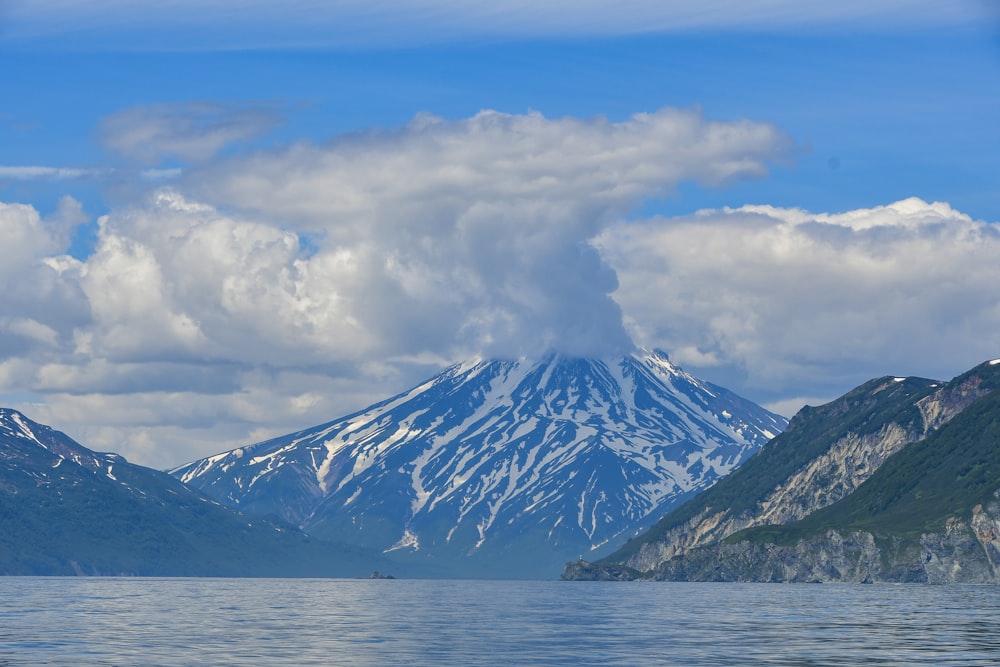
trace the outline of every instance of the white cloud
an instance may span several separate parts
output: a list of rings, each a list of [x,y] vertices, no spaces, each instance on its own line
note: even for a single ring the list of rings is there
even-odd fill
[[[32,206],[0,203],[0,240],[4,253],[4,261],[0,263],[0,286],[3,290],[4,307],[0,327],[0,358],[21,353],[29,346],[39,344],[48,349],[56,339],[68,339],[74,327],[88,319],[87,306],[77,283],[78,263],[67,257],[58,257],[67,245],[74,228],[87,219],[78,202],[67,196],[60,201],[57,211],[50,218],[42,218]]]
[[[0,204],[0,240],[10,252],[0,274],[7,301],[0,323],[0,396],[21,396],[12,405],[95,446],[161,467],[341,416],[424,378],[444,363],[472,354],[532,354],[552,345],[583,354],[608,352],[636,342],[665,349],[690,369],[786,411],[804,396],[836,396],[876,374],[923,375],[944,379],[1000,352],[1000,236],[997,225],[974,220],[944,204],[912,199],[881,207],[830,214],[760,205],[701,212],[689,216],[622,222],[627,213],[689,179],[712,185],[763,174],[768,163],[789,150],[788,138],[766,123],[713,123],[694,111],[664,110],[619,122],[486,112],[458,122],[423,116],[397,131],[356,134],[321,146],[302,144],[205,165],[143,199],[102,217],[95,253],[83,263],[64,255],[69,231],[86,216],[71,199],[49,220],[29,206]]]
[[[154,164],[165,158],[177,158],[187,161],[203,161],[214,156],[228,144],[249,141],[267,132],[283,121],[281,113],[276,107],[258,104],[229,105],[205,102],[186,102],[182,103],[142,105],[122,110],[103,119],[100,126],[101,139],[106,147],[130,160],[146,164]],[[145,173],[174,176],[176,172],[159,170]]]
[[[973,220],[945,204],[909,199],[891,205],[836,214],[815,214],[800,210],[761,206],[705,211],[689,216],[620,225],[603,233],[599,243],[606,259],[615,267],[621,286],[615,296],[628,316],[633,333],[640,342],[665,348],[682,364],[733,379],[757,395],[770,395],[776,400],[801,391],[833,397],[876,374],[922,375],[943,380],[997,354],[1000,344],[1000,266],[1000,225]]]
[[[108,170],[88,168],[75,168],[44,166],[24,166],[0,165],[0,179],[22,180],[45,179],[63,180],[106,176],[109,172]]]
[[[605,119],[545,118],[539,114],[511,115],[488,111],[458,122],[422,115],[399,131],[348,136],[325,146],[303,144],[247,156],[190,175],[189,188],[203,199],[251,218],[277,220],[313,237],[319,253],[282,273],[298,289],[300,313],[335,345],[357,353],[357,331],[363,331],[368,352],[379,355],[435,353],[451,358],[459,350],[518,356],[551,346],[586,354],[628,346],[618,307],[607,295],[616,287],[615,277],[588,242],[602,228],[648,198],[666,195],[681,181],[693,180],[712,185],[765,174],[768,161],[787,152],[790,141],[771,125],[744,121],[732,123],[709,122],[698,112],[666,109],[614,123]],[[329,318],[315,323],[313,313]]]
[[[58,333],[51,327],[33,319],[21,317],[7,318],[0,319],[0,330],[4,330],[14,335],[40,342],[51,347],[55,347],[58,342]]]
[[[0,203],[0,233],[5,251],[5,261],[0,263],[0,272],[13,273],[33,264],[40,258],[58,250],[56,239],[35,209],[29,205]]]
[[[158,49],[313,46],[392,46],[493,37],[522,37],[584,35],[604,36],[711,29],[774,30],[819,26],[856,30],[907,27],[931,27],[996,18],[988,3],[915,0],[883,0],[877,3],[848,0],[834,3],[811,0],[677,0],[670,2],[647,0],[549,0],[540,3],[523,0],[498,0],[488,3],[453,0],[343,0],[334,3],[311,0],[181,0],[140,5],[123,0],[15,0],[7,6],[8,39],[25,40],[39,37],[70,34],[100,47],[128,45],[132,48]]]
[[[48,219],[42,218],[32,206],[0,203],[0,244],[3,248],[4,261],[0,263],[0,288],[3,294],[3,306],[0,312],[0,395],[14,397],[14,401],[5,401],[10,407],[18,407],[25,393],[33,390],[39,367],[63,358],[72,343],[73,333],[77,327],[86,327],[90,320],[89,306],[79,286],[80,262],[61,255],[73,226],[81,220],[82,213],[77,202],[68,198],[62,201],[56,214]]]
[[[298,425],[331,418],[424,377],[442,364],[474,354],[521,355],[551,348],[591,355],[630,347],[619,306],[609,296],[618,283],[588,239],[646,199],[664,195],[684,179],[713,185],[764,174],[768,161],[785,155],[790,141],[770,124],[710,122],[695,111],[664,110],[619,122],[485,112],[458,122],[423,116],[397,131],[350,135],[324,146],[304,144],[209,164],[184,174],[175,189],[163,189],[101,218],[95,252],[83,263],[67,258],[31,207],[11,208],[11,240],[23,236],[25,268],[46,273],[74,297],[78,317],[41,318],[25,306],[5,328],[21,345],[0,368],[1,392],[29,391],[45,397],[50,414],[123,431],[141,426],[157,434],[184,427],[202,432],[212,447],[299,418]],[[123,442],[120,451],[154,460],[149,453]]]
[[[284,366],[357,359],[366,355],[368,333],[360,328],[354,313],[344,308],[342,295],[355,278],[348,252],[324,253],[307,259],[300,250],[297,236],[276,226],[223,215],[211,206],[193,203],[173,191],[159,191],[144,205],[116,212],[102,219],[98,243],[81,283],[91,304],[97,324],[78,335],[78,343],[87,353],[120,361],[228,362]]]
[[[402,388],[399,377],[388,378],[326,375],[322,369],[287,370],[249,369],[227,369],[209,365],[109,365],[98,361],[100,368],[80,367],[46,368],[46,375],[56,380],[66,369],[78,375],[70,381],[87,380],[92,386],[77,385],[71,394],[50,387],[40,392],[45,400],[7,401],[3,405],[23,410],[32,419],[58,428],[94,450],[119,452],[131,461],[163,469],[214,453],[270,438],[329,420],[381,400]],[[172,374],[163,390],[147,390],[143,377],[159,370]],[[97,384],[106,380],[101,373],[116,373],[123,393],[104,393]],[[220,370],[227,377],[214,388],[203,384]],[[0,383],[6,384],[10,377],[6,364],[0,363]],[[192,372],[184,382],[184,370]],[[232,387],[220,386],[231,381]]]

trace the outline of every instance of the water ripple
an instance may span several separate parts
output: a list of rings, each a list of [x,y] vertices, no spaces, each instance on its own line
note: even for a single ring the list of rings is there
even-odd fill
[[[924,665],[966,667],[1000,664],[1000,590],[994,587],[895,585],[858,586],[647,583],[313,580],[0,578],[0,665],[420,665],[753,665],[786,666]]]

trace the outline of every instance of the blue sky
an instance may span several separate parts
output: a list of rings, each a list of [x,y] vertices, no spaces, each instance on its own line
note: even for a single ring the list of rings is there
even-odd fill
[[[307,138],[321,142],[343,132],[404,125],[418,111],[459,119],[489,108],[518,114],[534,109],[550,117],[603,115],[619,120],[639,110],[699,106],[714,119],[766,119],[788,132],[800,147],[794,164],[747,188],[705,194],[688,189],[662,205],[667,213],[753,200],[825,210],[867,206],[919,192],[926,198],[947,200],[976,217],[995,219],[1000,199],[989,172],[994,148],[1000,145],[998,88],[1000,84],[1000,45],[986,25],[852,33],[814,29],[808,34],[744,32],[503,40],[403,48],[149,53],[75,51],[71,42],[52,50],[6,49],[2,135],[5,161],[11,165],[54,165],[77,168],[102,168],[116,164],[94,135],[102,118],[134,105],[195,100],[272,105],[285,122],[255,143],[265,145]],[[88,183],[48,190],[48,204],[66,188],[88,198],[96,214],[106,204]],[[6,182],[3,191],[15,194],[29,190],[26,184]]]
[[[484,7],[439,1],[366,3],[174,2],[139,11],[126,2],[0,1],[0,234],[16,258],[1,275],[10,298],[0,319],[0,399],[99,448],[119,451],[141,463],[164,466],[330,419],[399,390],[470,354],[532,354],[528,340],[582,352],[620,347],[621,340],[663,348],[687,369],[785,413],[838,395],[871,377],[886,374],[950,377],[1000,352],[1000,297],[996,295],[1000,209],[1000,13],[988,2],[791,3],[501,2]]]

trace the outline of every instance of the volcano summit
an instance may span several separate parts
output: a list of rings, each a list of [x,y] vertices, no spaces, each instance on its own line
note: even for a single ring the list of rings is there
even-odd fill
[[[225,503],[249,513],[277,515],[318,537],[377,548],[396,560],[427,568],[429,575],[479,577],[556,577],[567,559],[605,554],[685,500],[723,477],[784,428],[786,420],[724,389],[693,378],[658,352],[643,352],[609,361],[550,355],[540,361],[488,360],[456,365],[409,391],[332,422],[186,464],[170,473]]]

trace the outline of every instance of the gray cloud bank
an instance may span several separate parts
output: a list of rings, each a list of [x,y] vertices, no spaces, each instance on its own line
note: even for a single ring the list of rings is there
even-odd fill
[[[200,162],[213,157],[228,144],[248,141],[265,133],[284,121],[280,109],[272,105],[227,105],[210,102],[188,102],[169,104],[163,103],[131,107],[103,119],[100,128],[101,140],[105,147],[132,161],[145,164],[156,164],[166,158],[176,158],[189,162]]]
[[[689,367],[730,369],[731,377],[746,376],[750,389],[786,398],[777,407],[797,407],[811,395],[798,399],[788,392],[812,391],[811,397],[832,398],[870,376],[896,373],[945,379],[984,360],[1000,355],[1000,293],[993,287],[1000,283],[1000,225],[974,220],[947,205],[913,198],[883,206],[832,214],[759,206],[707,211],[668,220],[655,219],[609,228],[597,241],[604,258],[616,268],[621,285],[615,296],[629,318],[629,327],[638,342],[661,345]]]
[[[729,180],[764,175],[767,163],[790,149],[790,141],[771,125],[747,122],[723,123],[708,121],[697,112],[666,109],[615,123],[603,119],[545,118],[539,114],[511,115],[488,111],[458,122],[422,115],[398,131],[353,135],[324,146],[305,144],[227,162],[191,176],[192,189],[202,201],[237,209],[250,219],[281,220],[285,226],[314,240],[319,252],[290,271],[297,289],[312,294],[308,310],[299,312],[317,332],[340,330],[330,348],[343,349],[347,339],[353,354],[418,354],[428,351],[451,358],[456,351],[506,356],[530,355],[554,346],[584,356],[628,347],[618,306],[608,295],[618,286],[613,273],[588,242],[603,228],[650,197],[663,196],[682,180],[718,185]]]
[[[323,145],[305,143],[207,163],[102,218],[95,253],[82,262],[62,254],[81,212],[71,199],[49,220],[23,204],[0,204],[0,238],[12,259],[0,268],[7,301],[0,323],[0,397],[98,447],[116,450],[139,462],[163,467],[342,415],[416,382],[446,363],[476,355],[529,356],[554,348],[573,354],[616,354],[636,343],[664,348],[685,365],[732,376],[772,400],[836,395],[869,373],[925,373],[944,377],[998,352],[1000,340],[996,225],[975,221],[945,205],[913,199],[879,208],[830,215],[762,206],[701,212],[681,218],[624,221],[647,200],[667,195],[682,180],[714,185],[760,176],[793,148],[785,135],[763,122],[712,122],[695,111],[664,110],[619,121],[484,113],[455,122],[422,115],[398,130],[353,134]]]

